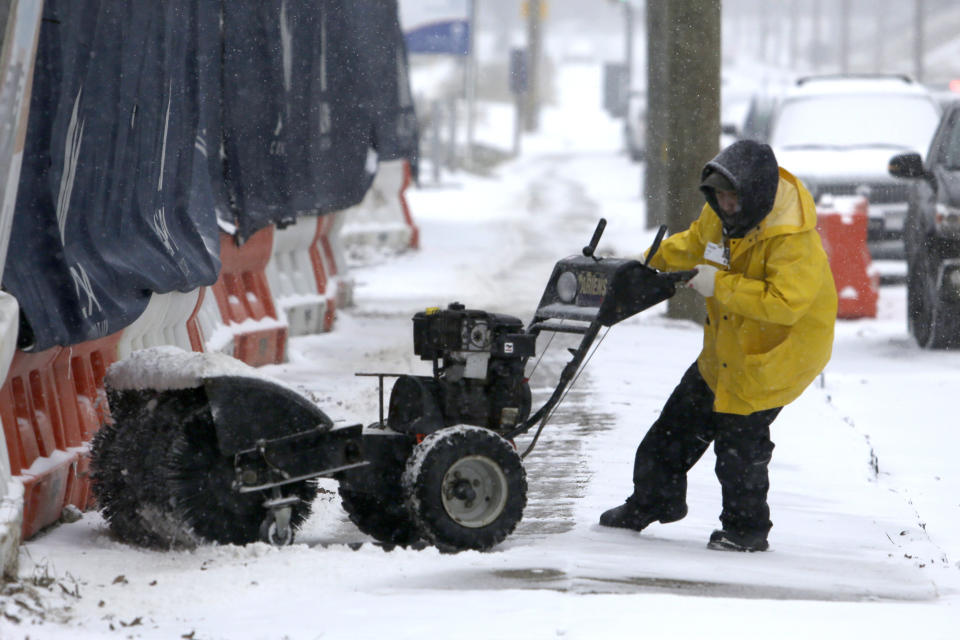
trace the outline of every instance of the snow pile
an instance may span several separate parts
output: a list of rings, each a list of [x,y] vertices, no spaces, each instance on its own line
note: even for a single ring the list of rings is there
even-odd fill
[[[224,376],[254,378],[268,381],[303,395],[303,391],[297,389],[280,379],[267,375],[262,371],[221,352],[202,353],[187,351],[175,346],[157,346],[135,351],[125,358],[112,364],[108,369],[105,379],[105,386],[117,391],[151,389],[162,391],[199,388],[205,379]]]

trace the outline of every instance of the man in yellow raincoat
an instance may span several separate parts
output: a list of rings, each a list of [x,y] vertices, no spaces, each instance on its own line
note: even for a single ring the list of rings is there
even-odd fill
[[[641,530],[653,522],[673,522],[686,516],[686,474],[713,441],[716,455],[716,473],[722,489],[721,528],[711,533],[708,548],[759,552],[768,549],[768,533],[772,526],[767,500],[769,463],[774,446],[770,438],[770,425],[784,406],[796,398],[823,369],[831,353],[838,299],[830,268],[816,228],[815,202],[798,179],[778,165],[770,146],[743,139],[724,149],[703,168],[700,187],[707,201],[698,219],[686,230],[667,238],[649,264],[664,271],[697,269],[688,285],[705,297],[707,312],[702,350],[696,362],[689,368],[637,449],[634,468],[634,491],[624,504],[601,514],[600,525]]]

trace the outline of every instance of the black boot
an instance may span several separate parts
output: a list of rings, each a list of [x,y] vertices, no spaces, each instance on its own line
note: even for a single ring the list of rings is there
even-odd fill
[[[711,535],[707,545],[708,549],[719,550],[747,552],[766,551],[769,547],[768,541],[765,533],[741,533],[733,531],[723,530],[714,530]]]
[[[623,528],[641,531],[653,522],[669,523],[682,519],[687,513],[687,507],[685,503],[681,503],[667,506],[646,507],[638,505],[628,498],[624,504],[606,511],[601,516],[599,522],[601,526]]]

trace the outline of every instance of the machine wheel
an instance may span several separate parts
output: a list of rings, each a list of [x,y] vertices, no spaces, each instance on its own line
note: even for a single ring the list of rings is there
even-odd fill
[[[399,489],[395,491],[388,491],[384,496],[346,489],[342,485],[339,490],[343,507],[352,522],[364,533],[371,536],[379,542],[390,545],[409,546],[419,541],[418,531],[405,506],[402,493]]]
[[[423,536],[443,551],[488,550],[506,538],[520,521],[526,502],[526,479],[521,459],[512,444],[494,432],[480,427],[457,426],[439,430],[425,438],[415,449],[407,463],[403,481],[408,511]]]
[[[283,546],[292,545],[294,538],[294,529],[289,523],[285,528],[281,529],[278,524],[273,510],[268,510],[267,514],[261,523],[259,531],[259,539],[262,541],[274,546]]]

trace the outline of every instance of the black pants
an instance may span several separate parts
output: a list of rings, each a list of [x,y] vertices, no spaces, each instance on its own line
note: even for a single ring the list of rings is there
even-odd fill
[[[745,415],[718,413],[713,411],[714,396],[694,363],[686,372],[666,403],[660,416],[640,443],[635,456],[633,501],[643,508],[679,507],[685,503],[688,471],[701,457],[712,441],[716,455],[715,471],[722,488],[722,510],[720,520],[724,530],[767,535],[772,526],[767,502],[768,482],[768,466],[774,446],[770,439],[769,427],[782,408],[776,408]]]

